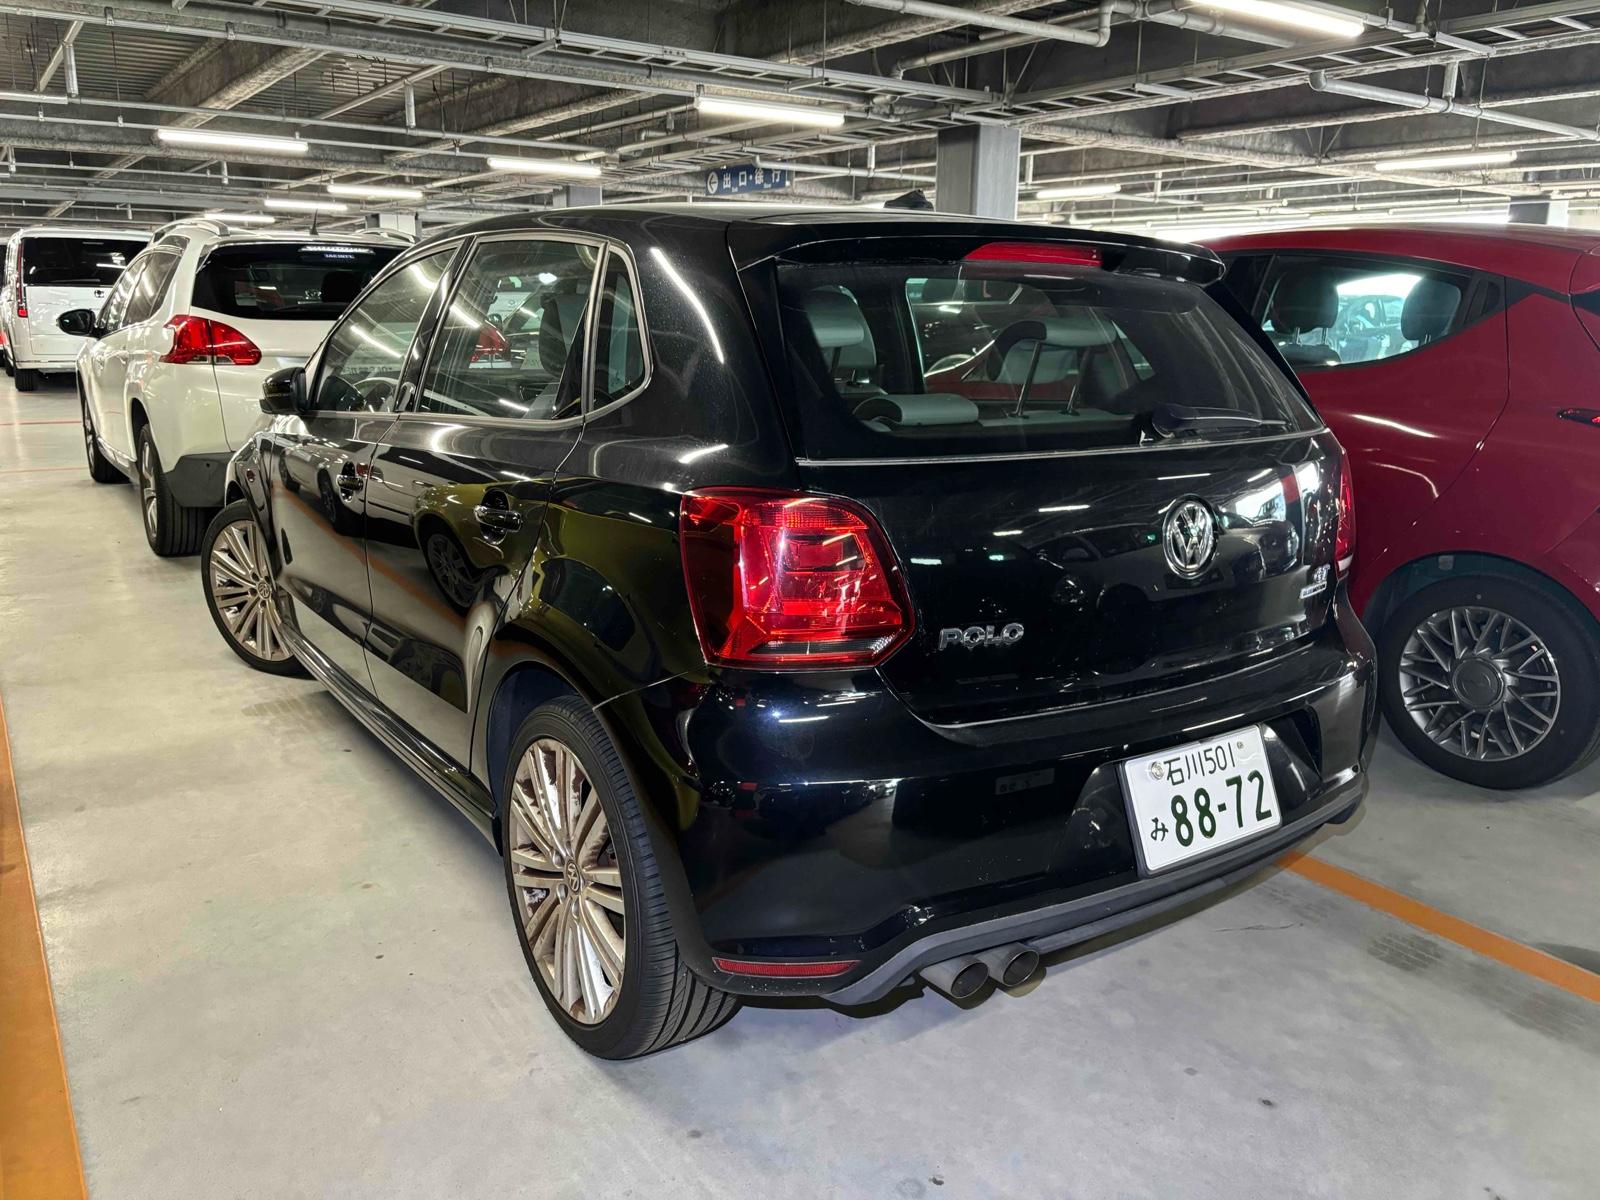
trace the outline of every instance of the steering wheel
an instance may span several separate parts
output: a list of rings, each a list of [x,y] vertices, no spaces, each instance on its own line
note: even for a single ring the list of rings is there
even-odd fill
[[[365,408],[375,411],[382,410],[394,396],[396,389],[396,380],[382,377],[370,377],[359,381],[353,385],[353,390],[360,398]]]

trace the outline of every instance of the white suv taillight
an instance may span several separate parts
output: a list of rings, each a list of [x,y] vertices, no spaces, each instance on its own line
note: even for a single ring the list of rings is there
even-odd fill
[[[160,357],[160,361],[177,364],[223,362],[241,366],[258,364],[262,357],[260,349],[243,333],[220,321],[193,315],[182,314],[173,317],[164,324],[173,334],[172,348]]]
[[[905,642],[913,630],[912,614],[898,570],[875,520],[855,505],[835,498],[753,489],[715,488],[686,493],[680,503],[680,537],[683,564],[698,635],[708,664],[763,669],[875,666]]]

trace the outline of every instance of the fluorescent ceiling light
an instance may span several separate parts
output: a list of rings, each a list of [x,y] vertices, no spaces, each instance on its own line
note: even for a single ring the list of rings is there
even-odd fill
[[[286,211],[318,213],[340,213],[348,211],[349,206],[341,202],[271,197],[263,200],[264,206],[270,209]]]
[[[693,101],[698,112],[720,116],[744,117],[781,123],[839,129],[846,119],[842,112],[825,108],[735,99],[713,96],[699,96]]]
[[[65,95],[61,95],[23,91],[0,90],[0,101],[18,102],[22,103],[67,104],[69,98]]]
[[[1112,183],[1072,185],[1041,188],[1035,192],[1035,198],[1039,200],[1078,199],[1113,195],[1120,192],[1120,185]]]
[[[344,198],[388,200],[421,200],[424,194],[420,189],[404,187],[368,185],[357,185],[334,183],[327,185],[327,192],[331,195]]]
[[[207,211],[202,214],[203,217],[218,220],[225,222],[246,225],[268,225],[276,223],[276,218],[264,214],[250,213],[238,213],[218,211]]]
[[[489,156],[486,162],[491,170],[530,174],[546,174],[585,178],[595,178],[600,176],[601,168],[592,164],[561,160],[551,160],[521,157],[505,157]]]
[[[1443,169],[1478,166],[1502,166],[1514,162],[1517,156],[1514,150],[1500,151],[1467,152],[1380,159],[1370,164],[1383,169],[1418,170]]]
[[[1266,23],[1319,32],[1342,38],[1355,38],[1361,34],[1364,27],[1360,21],[1336,15],[1325,8],[1314,9],[1275,0],[1200,0],[1200,7],[1218,10]]]
[[[167,144],[214,148],[252,150],[267,153],[304,154],[310,149],[307,143],[299,139],[184,128],[161,128],[156,131],[157,139]]]

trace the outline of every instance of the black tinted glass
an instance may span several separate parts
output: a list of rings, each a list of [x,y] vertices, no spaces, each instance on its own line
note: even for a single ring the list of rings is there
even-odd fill
[[[398,254],[400,247],[327,243],[305,244],[243,244],[218,247],[208,255],[195,281],[194,306],[225,315],[246,318],[294,320],[330,320],[339,316],[381,268]]]
[[[873,262],[778,266],[778,290],[794,405],[806,453],[814,458],[935,456],[1133,446],[1172,437],[1238,438],[1313,429],[1318,423],[1291,383],[1236,322],[1195,284],[1117,273],[1086,265],[1021,262]]]
[[[146,244],[143,239],[123,239],[60,237],[29,237],[22,240],[19,254],[23,284],[27,286],[67,286],[104,287],[115,283],[125,268]]]

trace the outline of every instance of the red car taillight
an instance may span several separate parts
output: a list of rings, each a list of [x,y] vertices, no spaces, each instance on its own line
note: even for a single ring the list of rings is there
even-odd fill
[[[1335,559],[1340,576],[1348,574],[1353,563],[1356,543],[1356,520],[1351,461],[1346,455],[1341,467],[1335,543]]]
[[[680,501],[680,537],[683,564],[698,635],[708,664],[763,668],[870,666],[881,661],[911,635],[913,620],[896,567],[874,519],[851,503],[833,498],[748,489],[718,488],[686,493]]]
[[[245,334],[222,322],[193,315],[177,315],[166,322],[165,327],[173,333],[172,349],[160,356],[160,361],[177,364],[222,361],[238,366],[257,365],[261,360],[261,351]]]
[[[963,261],[978,263],[1014,263],[1097,267],[1103,264],[1102,253],[1095,247],[1066,243],[1044,242],[991,242],[965,255]]]
[[[17,293],[16,308],[16,313],[19,318],[25,318],[29,315],[25,292],[25,288],[19,284]]]

